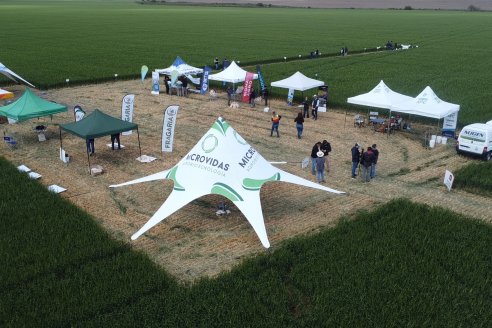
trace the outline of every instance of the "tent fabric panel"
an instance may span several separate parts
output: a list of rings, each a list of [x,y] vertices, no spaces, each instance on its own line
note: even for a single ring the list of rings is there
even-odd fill
[[[230,65],[224,70],[218,73],[209,75],[209,80],[225,82],[230,83],[240,83],[245,81],[247,71],[238,66],[235,61],[232,61]],[[254,73],[253,79],[257,79],[258,75]]]
[[[96,110],[79,121],[66,124],[61,124],[60,128],[83,139],[92,139],[136,129],[138,128],[138,124],[112,117],[96,109]]]

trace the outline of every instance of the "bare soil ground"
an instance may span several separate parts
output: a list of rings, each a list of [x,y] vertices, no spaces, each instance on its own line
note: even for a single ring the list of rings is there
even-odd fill
[[[240,0],[169,0],[165,2],[180,2],[197,3],[220,4],[256,4],[261,3],[264,5],[312,8],[343,8],[366,9],[402,9],[408,6],[414,9],[430,9],[453,10],[468,10],[469,6],[473,5],[476,9],[485,10],[492,10],[492,2],[488,0],[270,0],[262,1]]]
[[[272,100],[270,107],[281,114],[280,138],[270,137],[270,113],[264,113],[261,103],[253,109],[244,104],[237,109],[228,108],[223,93],[219,99],[211,101],[206,96],[190,95],[186,98],[162,94],[157,96],[150,94],[151,81],[134,80],[51,90],[39,93],[47,99],[67,104],[70,112],[54,116],[53,123],[73,122],[73,105],[80,104],[89,114],[95,107],[120,118],[122,97],[127,93],[136,93],[134,121],[139,124],[142,153],[158,157],[156,161],[144,164],[135,160],[139,156],[137,133],[121,137],[125,149],[112,151],[107,145],[110,136],[95,140],[96,153],[91,159],[92,164],[100,164],[106,172],[99,176],[89,176],[84,140],[63,132],[63,146],[72,159],[67,166],[58,159],[59,141],[59,128],[49,124],[46,141],[40,143],[32,129],[39,122],[34,120],[14,125],[1,124],[0,129],[14,134],[20,143],[18,149],[11,151],[5,146],[0,146],[0,154],[16,165],[24,164],[42,175],[40,182],[45,185],[56,184],[69,189],[60,195],[92,215],[115,238],[127,241],[134,248],[142,251],[182,282],[192,282],[201,277],[213,277],[232,268],[245,258],[265,252],[253,230],[240,212],[232,205],[232,215],[218,218],[215,213],[220,196],[207,196],[194,201],[165,220],[134,242],[130,241],[130,236],[141,227],[160,206],[172,190],[172,181],[146,183],[110,190],[109,185],[127,181],[169,168],[179,161],[210,127],[217,117],[222,116],[254,147],[268,160],[289,162],[281,168],[304,178],[315,180],[309,170],[300,168],[301,159],[309,155],[314,142],[326,139],[332,144],[331,169],[327,176],[327,186],[348,192],[348,196],[339,196],[290,184],[275,182],[266,184],[260,193],[267,231],[274,250],[284,241],[295,236],[310,234],[335,225],[341,217],[382,204],[396,197],[406,197],[414,201],[440,206],[492,223],[491,199],[459,191],[448,192],[442,182],[445,169],[455,170],[472,160],[455,155],[452,143],[428,150],[411,132],[398,132],[390,136],[375,132],[369,128],[354,128],[352,114],[345,115],[343,110],[330,109],[327,113],[321,113],[318,121],[306,120],[303,139],[297,139],[293,120],[298,109],[287,106],[283,100]],[[350,178],[350,149],[356,141],[366,146],[376,143],[380,151],[377,178],[368,184]],[[180,104],[175,137],[175,151],[163,154],[159,151],[164,108],[172,104]]]

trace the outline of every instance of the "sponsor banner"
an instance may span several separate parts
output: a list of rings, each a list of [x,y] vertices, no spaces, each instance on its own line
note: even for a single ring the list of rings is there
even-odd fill
[[[134,107],[134,99],[135,95],[133,94],[128,94],[123,97],[121,110],[122,112],[122,120],[130,122],[132,122]],[[120,133],[123,135],[130,135],[132,134],[132,130],[128,131],[127,131]]]
[[[148,67],[145,65],[144,64],[141,68],[141,79],[143,82],[145,78],[148,71]]]
[[[443,181],[446,186],[447,186],[449,192],[450,191],[451,191],[452,186],[454,179],[454,175],[448,170],[446,170],[445,173],[444,181]]]
[[[253,80],[254,74],[250,72],[247,72],[246,75],[244,82],[242,94],[242,102],[247,103],[249,103]]]
[[[211,70],[212,69],[208,66],[205,66],[203,72],[202,81],[200,87],[200,94],[205,95],[209,87],[209,77]]]
[[[177,114],[180,107],[176,105],[172,105],[167,107],[165,111],[164,119],[163,123],[162,136],[161,150],[164,152],[172,152],[174,135],[174,131],[176,123]]]
[[[289,89],[288,92],[288,96],[287,101],[288,105],[292,106],[293,105],[294,93],[294,89]]]
[[[180,73],[176,70],[173,70],[171,73],[171,86],[175,87],[178,80],[179,74]]]
[[[159,73],[154,71],[153,73],[152,71],[152,89],[151,93],[153,94],[158,95],[160,91],[159,78]]]
[[[443,125],[442,130],[443,134],[450,135],[454,136],[455,130],[456,130],[458,113],[454,113],[443,118]]]
[[[262,75],[260,65],[257,65],[256,68],[257,73],[260,86],[261,95],[263,92],[263,91],[266,87],[263,76]]]

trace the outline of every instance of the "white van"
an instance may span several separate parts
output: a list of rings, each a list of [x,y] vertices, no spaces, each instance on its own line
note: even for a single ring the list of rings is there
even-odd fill
[[[492,121],[490,121],[485,124],[481,123],[475,123],[464,127],[459,134],[458,141],[456,146],[456,150],[458,154],[466,153],[468,154],[482,156],[486,160],[490,160],[492,156]]]

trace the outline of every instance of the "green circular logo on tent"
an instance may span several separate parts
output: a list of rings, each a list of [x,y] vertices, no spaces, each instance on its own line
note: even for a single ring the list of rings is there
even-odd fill
[[[233,134],[237,142],[242,145],[247,145],[247,142],[234,130]]]
[[[202,148],[205,153],[209,153],[213,151],[218,145],[218,139],[212,134],[210,134],[206,136],[201,145]]]

